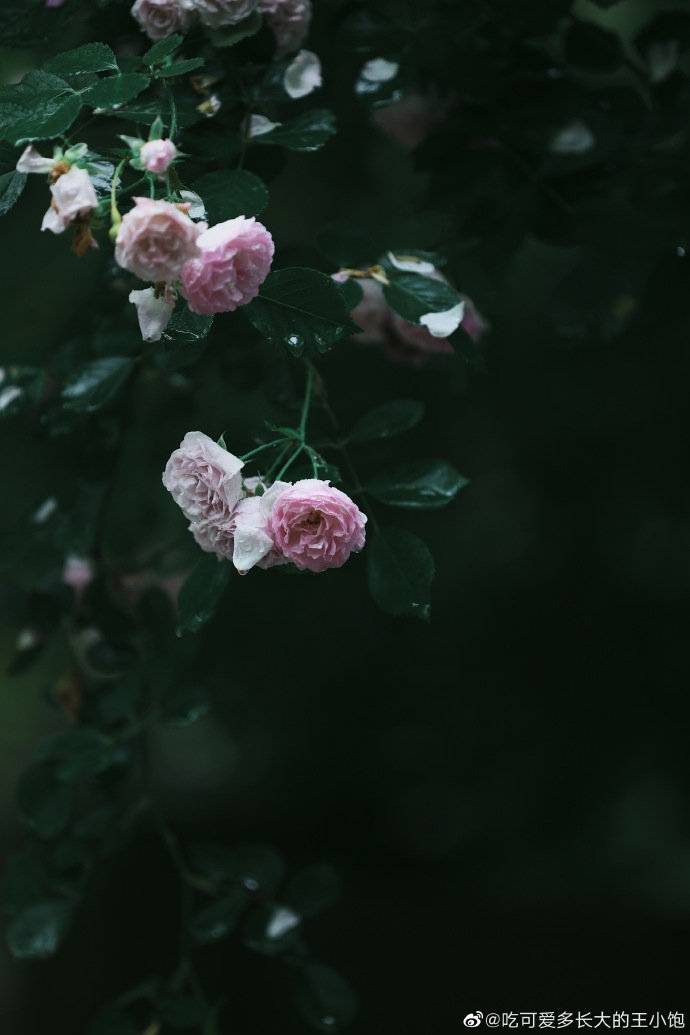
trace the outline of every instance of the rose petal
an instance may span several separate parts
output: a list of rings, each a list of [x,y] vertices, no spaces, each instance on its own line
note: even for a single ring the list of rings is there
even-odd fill
[[[466,303],[462,301],[452,308],[442,312],[434,312],[423,315],[420,319],[420,324],[426,327],[432,336],[439,338],[445,338],[451,335],[460,325],[463,318]]]
[[[361,72],[361,77],[370,82],[385,82],[394,78],[399,69],[399,64],[383,58],[374,58],[365,63]]]
[[[388,259],[394,267],[400,271],[416,273],[423,276],[427,276],[437,273],[435,266],[431,263],[413,256],[397,257],[390,250],[387,254]]]
[[[264,116],[258,114],[254,114],[250,117],[248,134],[250,139],[270,132],[275,128],[283,124],[279,122],[273,122]]]
[[[147,342],[159,341],[173,313],[174,303],[166,300],[166,295],[156,297],[154,287],[141,290],[132,290],[129,295],[129,301],[136,306],[139,325],[143,340]]]
[[[301,50],[286,69],[283,80],[284,89],[292,99],[296,99],[306,96],[322,85],[322,77],[320,60],[316,54],[307,50]]]

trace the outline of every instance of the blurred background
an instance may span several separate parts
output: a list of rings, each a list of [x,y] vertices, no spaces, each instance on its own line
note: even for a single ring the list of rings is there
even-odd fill
[[[426,420],[408,438],[359,449],[354,460],[365,474],[405,456],[442,455],[472,481],[448,509],[388,516],[427,541],[436,562],[431,624],[381,615],[366,592],[364,556],[318,580],[260,572],[232,581],[213,623],[202,632],[202,674],[213,700],[212,712],[187,728],[154,728],[150,745],[152,778],[158,801],[182,842],[243,839],[274,845],[292,869],[311,863],[331,863],[343,878],[342,899],[307,926],[314,955],[350,979],[361,999],[352,1033],[457,1031],[468,1011],[667,1011],[687,1008],[690,907],[688,624],[690,618],[689,419],[687,155],[684,142],[629,184],[642,134],[681,123],[688,104],[686,75],[672,98],[652,82],[643,105],[596,129],[609,152],[589,164],[532,177],[502,168],[492,194],[465,196],[463,106],[419,146],[408,148],[375,125],[365,104],[342,103],[351,67],[338,51],[352,6],[316,2],[314,46],[327,71],[323,102],[337,109],[343,132],[318,153],[248,161],[271,186],[271,204],[261,217],[279,243],[278,264],[335,268],[318,244],[324,225],[347,218],[369,230],[378,247],[445,247],[452,282],[471,295],[492,326],[481,345],[489,373],[476,372],[456,356],[435,356],[418,366],[396,362],[381,348],[345,341],[319,362],[334,410],[355,417],[388,398],[426,400]],[[73,929],[54,960],[16,964],[0,946],[0,1029],[8,1035],[78,1035],[105,1002],[153,972],[174,968],[176,878],[164,849],[146,824],[94,871]],[[290,369],[234,315],[217,323],[201,363],[180,373],[194,386],[144,381],[128,463],[137,469],[123,510],[114,515],[113,545],[144,534],[148,514],[136,492],[139,479],[157,481],[168,454],[203,408],[208,432],[248,450],[254,413],[283,405]],[[73,258],[60,238],[38,233],[46,188],[35,176],[3,223],[1,364],[39,364],[121,290],[105,255]],[[44,737],[62,726],[46,697],[64,669],[63,648],[56,642],[26,671],[3,676],[0,698],[0,845],[3,858],[24,842],[13,800],[16,780]],[[230,942],[199,950],[205,967],[229,998],[227,1032],[238,1035],[308,1030],[287,1002],[278,963]],[[5,422],[0,437],[5,535],[62,487],[65,441],[19,419]],[[627,0],[608,8],[581,1],[575,12],[619,35],[631,64],[643,67],[633,41],[660,11],[686,5]],[[529,114],[548,88],[536,78],[525,93],[494,102],[523,141],[535,129]],[[23,623],[16,580],[10,577],[0,590],[2,655],[11,660]],[[6,79],[31,64],[32,51],[1,55]],[[157,506],[180,537],[183,523],[161,491]],[[588,190],[599,206],[577,222],[571,214]],[[605,79],[625,92],[635,71],[625,66]],[[569,99],[558,94],[564,106],[562,124],[574,118]]]

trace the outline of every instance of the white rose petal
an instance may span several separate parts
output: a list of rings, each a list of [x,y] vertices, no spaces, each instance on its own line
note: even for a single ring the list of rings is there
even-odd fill
[[[32,516],[32,522],[36,524],[42,524],[50,518],[57,508],[57,500],[53,497],[49,497],[39,506]]]
[[[23,152],[16,165],[16,171],[26,173],[40,173],[45,174],[51,172],[55,163],[53,159],[44,158],[31,144]]]
[[[274,129],[283,124],[279,122],[273,122],[264,116],[256,114],[252,114],[250,118],[248,136],[252,138],[269,133]]]
[[[306,96],[322,85],[322,77],[320,60],[316,54],[307,50],[301,50],[287,67],[283,80],[284,89],[291,98],[296,99]]]
[[[17,386],[8,386],[0,392],[0,411],[4,410],[14,402],[18,398],[22,396],[23,390]]]
[[[374,58],[369,61],[362,67],[361,77],[370,82],[386,82],[394,78],[399,69],[399,64],[383,58]]]
[[[420,324],[426,327],[433,337],[445,338],[451,335],[460,325],[464,316],[465,302],[463,301],[457,305],[450,309],[442,312],[434,312],[423,315],[420,319]]]
[[[267,530],[269,516],[274,504],[279,496],[290,487],[290,483],[280,481],[272,484],[262,496],[250,496],[239,501],[234,512],[234,537],[233,564],[240,574],[245,574],[260,561],[269,554],[274,545],[273,539]],[[246,486],[255,480],[250,478],[244,485]]]
[[[416,273],[423,276],[429,276],[437,272],[435,267],[432,263],[425,261],[413,256],[400,257],[396,257],[392,252],[388,252],[388,259],[395,268],[401,271]]]
[[[129,300],[137,307],[137,316],[143,341],[151,342],[160,340],[173,312],[174,304],[172,305],[166,300],[165,296],[155,297],[154,288],[130,291]]]
[[[585,153],[593,148],[596,142],[594,135],[586,123],[580,120],[573,120],[555,134],[549,145],[549,152],[556,154],[573,155]]]

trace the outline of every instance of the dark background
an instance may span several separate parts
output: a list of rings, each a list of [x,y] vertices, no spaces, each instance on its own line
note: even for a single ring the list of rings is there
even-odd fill
[[[635,264],[623,233],[591,260],[590,243],[564,243],[528,228],[503,265],[486,262],[476,281],[496,279],[478,303],[493,325],[484,347],[490,373],[472,373],[457,357],[440,357],[418,368],[395,364],[380,350],[345,342],[319,364],[336,412],[356,416],[386,398],[426,399],[426,421],[408,437],[355,454],[364,472],[403,455],[445,455],[472,481],[444,511],[388,517],[426,539],[437,567],[431,624],[382,616],[366,593],[364,557],[318,580],[258,572],[233,580],[204,639],[203,666],[214,700],[213,715],[184,730],[154,729],[151,748],[155,793],[184,844],[199,838],[258,840],[278,847],[291,869],[310,862],[332,862],[345,881],[341,903],[306,925],[313,954],[351,979],[362,999],[352,1033],[457,1031],[468,1011],[667,1011],[688,1008],[687,947],[690,930],[690,830],[688,826],[688,620],[690,616],[690,523],[688,519],[688,263],[681,224]],[[175,967],[176,879],[165,852],[144,823],[131,843],[98,868],[66,945],[52,962],[19,966],[1,949],[2,1029],[10,1035],[80,1033],[103,1002],[150,973]],[[321,223],[356,210],[385,239],[389,222],[418,219],[435,172],[362,121],[357,154],[349,130],[318,154],[291,156],[275,181],[264,220],[286,251],[329,271],[313,244]],[[76,261],[60,241],[37,233],[45,188],[34,183],[3,225],[4,362],[37,362],[95,303],[97,257]],[[279,964],[232,943],[199,952],[212,983],[230,997],[224,1029],[233,1035],[307,1031],[289,1004]],[[50,654],[32,671],[2,682],[3,851],[22,842],[10,800],[16,775],[57,720],[41,699],[60,662]],[[204,431],[249,436],[250,410],[274,357],[251,339],[234,341],[219,320],[196,384],[224,376]],[[0,445],[9,515],[27,513],[45,498],[59,441],[46,446],[27,424],[6,424]],[[160,394],[147,416],[145,469],[156,475],[194,412]],[[620,277],[630,315],[611,331],[598,285]],[[622,3],[616,8],[624,34],[649,16],[650,5]],[[8,590],[4,639],[8,654],[17,631]],[[585,255],[589,282],[569,289]],[[612,213],[619,202],[611,173],[605,209]],[[128,514],[133,528],[142,517],[135,499]]]

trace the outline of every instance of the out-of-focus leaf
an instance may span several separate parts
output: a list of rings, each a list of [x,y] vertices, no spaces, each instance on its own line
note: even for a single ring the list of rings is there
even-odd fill
[[[285,904],[303,917],[309,917],[317,914],[328,908],[338,900],[342,892],[342,880],[339,874],[331,865],[311,865],[297,872],[287,882],[283,896]]]
[[[225,560],[220,560],[214,555],[206,554],[189,574],[180,591],[178,601],[178,636],[186,631],[196,632],[212,617],[229,579],[231,571],[231,564]]]
[[[280,145],[290,150],[303,151],[314,151],[323,146],[336,132],[335,116],[331,111],[324,109],[313,109],[279,126],[269,132],[252,137],[250,142],[254,144],[271,145]]]
[[[11,171],[0,176],[0,216],[5,215],[14,205],[20,196],[24,188],[27,178],[27,174],[15,171]]]
[[[115,356],[92,361],[76,369],[65,383],[62,392],[62,398],[66,408],[75,412],[89,413],[99,409],[108,402],[126,380],[134,366],[134,360],[129,357]]]
[[[294,989],[294,1000],[299,1013],[312,1028],[324,1032],[338,1032],[350,1024],[355,1018],[358,1008],[358,997],[351,985],[341,976],[329,968],[319,964],[309,963],[299,967],[295,976]]]
[[[380,405],[359,419],[348,436],[349,440],[355,442],[365,442],[388,438],[397,435],[410,429],[417,425],[423,416],[425,407],[423,402],[416,400],[402,399]]]
[[[268,190],[258,176],[246,170],[223,170],[205,174],[193,184],[193,190],[203,198],[209,218],[209,222],[213,224],[243,215],[247,217],[259,215],[269,202]]]
[[[434,574],[433,558],[425,544],[418,537],[404,529],[387,528],[375,532],[367,546],[368,580],[370,592],[377,605],[385,612],[394,615],[412,615],[426,620],[430,619],[430,590]]]
[[[197,911],[192,918],[190,925],[190,934],[194,941],[200,944],[218,941],[234,930],[248,902],[247,892],[239,888],[231,893]]]
[[[452,465],[440,460],[422,460],[398,466],[392,470],[369,480],[366,486],[367,491],[383,502],[396,506],[412,508],[436,508],[448,504],[468,482]]]
[[[76,792],[73,784],[63,783],[58,780],[53,763],[44,762],[33,766],[26,771],[20,779],[17,790],[17,801],[20,815],[25,824],[42,838],[53,837],[65,828],[71,816]]]

